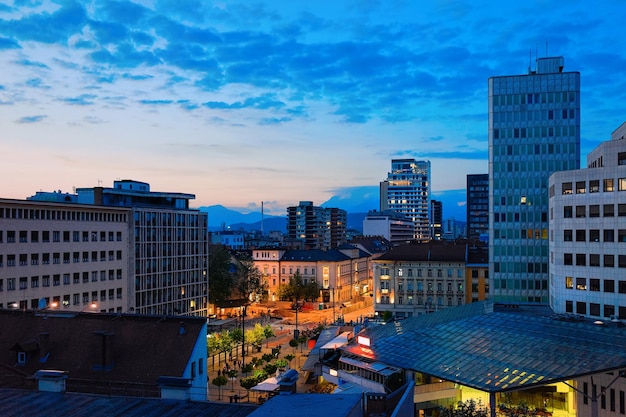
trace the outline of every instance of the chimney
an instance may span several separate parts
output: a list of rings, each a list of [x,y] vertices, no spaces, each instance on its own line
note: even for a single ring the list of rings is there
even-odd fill
[[[92,333],[101,339],[99,342],[99,348],[97,349],[98,357],[98,361],[93,367],[94,370],[109,370],[113,369],[115,363],[114,358],[114,333],[106,331],[97,331]]]
[[[37,338],[38,343],[39,347],[39,363],[45,363],[49,356],[49,332],[41,332]]]
[[[66,387],[67,371],[53,370],[40,370],[35,373],[35,378],[38,382],[38,390],[41,392],[50,392],[65,393]]]

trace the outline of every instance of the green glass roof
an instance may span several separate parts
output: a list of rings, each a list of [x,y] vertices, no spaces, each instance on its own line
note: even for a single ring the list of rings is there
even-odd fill
[[[408,370],[412,370],[488,392],[512,391],[612,370],[626,368],[626,328],[607,321],[597,325],[591,320],[571,315],[557,315],[547,306],[508,306],[495,304],[491,302],[481,302],[453,308],[384,325],[369,327],[358,335],[370,337],[370,347],[358,345],[356,338],[342,350],[358,356]]]

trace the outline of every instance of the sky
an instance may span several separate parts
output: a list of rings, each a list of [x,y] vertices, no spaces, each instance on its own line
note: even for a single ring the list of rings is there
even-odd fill
[[[23,199],[39,191],[73,192],[74,187],[112,186],[115,179],[132,179],[150,183],[153,191],[195,193],[194,207],[220,205],[244,212],[259,211],[262,201],[265,214],[286,215],[286,208],[302,201],[359,212],[378,208],[378,184],[385,179],[395,157],[431,161],[433,197],[443,201],[444,217],[464,218],[466,174],[488,173],[487,81],[490,76],[526,74],[537,57],[564,56],[565,70],[581,72],[581,164],[585,165],[586,155],[626,119],[626,37],[622,31],[626,0],[564,1],[323,0],[167,0],[73,1],[0,0],[0,151],[2,155],[0,197]]]

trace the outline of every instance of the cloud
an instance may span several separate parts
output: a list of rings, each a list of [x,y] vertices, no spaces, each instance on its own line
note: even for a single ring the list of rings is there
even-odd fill
[[[24,124],[37,123],[41,122],[42,121],[48,117],[44,115],[36,115],[34,116],[25,116],[17,120],[16,123]]]

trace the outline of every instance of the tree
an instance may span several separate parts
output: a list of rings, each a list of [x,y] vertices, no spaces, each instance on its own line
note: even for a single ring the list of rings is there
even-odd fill
[[[487,407],[483,406],[481,400],[477,401],[470,399],[464,402],[458,402],[456,408],[451,407],[449,408],[442,408],[440,416],[443,417],[488,417],[490,413],[489,409]]]
[[[265,331],[264,327],[260,324],[256,323],[253,329],[246,330],[245,336],[245,340],[249,343],[258,348],[260,348],[265,338]]]
[[[286,359],[291,365],[291,361],[297,357],[293,354],[289,354],[285,355],[284,359]]]
[[[296,338],[289,340],[289,345],[294,348],[294,355],[296,351],[296,349],[299,343],[298,339],[294,339]]]
[[[224,246],[211,246],[209,253],[209,303],[218,305],[231,298],[231,293],[234,283],[234,279],[232,261],[231,255]]]
[[[312,299],[316,299],[319,295],[319,288],[317,289],[317,293],[312,296],[312,294],[310,294],[312,286],[305,284],[301,275],[297,272],[289,278],[289,282],[287,284],[279,286],[278,294],[281,299],[291,300],[297,302],[301,300]],[[314,284],[317,288],[317,283],[313,281]]]
[[[221,387],[227,384],[228,380],[226,376],[222,375],[218,376],[212,380],[212,384],[217,386],[218,388],[218,399],[221,399]]]
[[[274,337],[275,335],[271,325],[268,324],[263,328],[264,332],[264,336],[267,342],[266,348],[267,347],[269,347],[269,338]]]
[[[237,259],[238,260],[235,280],[234,291],[238,294],[240,298],[244,299],[248,302],[259,301],[267,297],[268,286],[266,282],[264,281],[261,273],[250,256],[246,254],[247,255],[239,255]]]
[[[231,384],[231,388],[234,392],[234,381],[237,377],[238,375],[238,371],[235,369],[231,369],[227,371],[228,377],[232,382]]]

